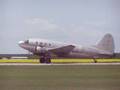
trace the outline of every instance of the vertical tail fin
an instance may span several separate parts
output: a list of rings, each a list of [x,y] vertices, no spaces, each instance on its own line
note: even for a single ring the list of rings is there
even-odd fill
[[[104,50],[112,54],[114,53],[115,46],[114,45],[114,40],[111,34],[106,34],[101,41],[97,44],[97,48]]]

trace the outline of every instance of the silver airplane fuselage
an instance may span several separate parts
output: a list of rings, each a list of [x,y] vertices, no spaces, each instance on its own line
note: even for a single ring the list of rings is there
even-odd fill
[[[40,55],[40,53],[44,52],[48,52],[53,53],[60,57],[77,58],[105,58],[113,56],[114,52],[114,43],[113,38],[110,34],[106,34],[108,35],[105,35],[103,39],[96,45],[87,47],[78,45],[70,44],[69,44],[58,42],[48,40],[40,39],[30,39],[23,41],[19,41],[19,46],[35,54]]]

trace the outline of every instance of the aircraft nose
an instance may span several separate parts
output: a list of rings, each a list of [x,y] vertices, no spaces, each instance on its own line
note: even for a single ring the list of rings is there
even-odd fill
[[[26,46],[24,42],[25,41],[19,41],[18,44],[20,47],[25,48],[26,48]]]
[[[24,43],[24,41],[19,41],[18,44],[20,45]]]
[[[19,40],[18,45],[23,48],[24,45],[24,41],[20,41]]]
[[[28,50],[31,50],[32,48],[32,46],[31,46],[24,41],[19,41],[18,44],[21,48]],[[33,47],[33,49],[34,49],[34,48]]]

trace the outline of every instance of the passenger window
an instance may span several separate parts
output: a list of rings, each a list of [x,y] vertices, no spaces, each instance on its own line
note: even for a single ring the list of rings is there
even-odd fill
[[[41,47],[42,43],[41,41],[39,45],[40,45]]]
[[[36,45],[38,45],[38,42],[36,40]]]
[[[44,46],[47,46],[47,43],[44,43]]]
[[[51,46],[50,42],[49,45],[50,46]]]
[[[43,47],[44,45],[44,43],[40,42],[39,46]]]

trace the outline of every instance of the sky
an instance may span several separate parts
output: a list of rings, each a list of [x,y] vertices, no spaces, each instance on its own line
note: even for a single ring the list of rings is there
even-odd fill
[[[120,0],[0,0],[0,53],[7,53],[11,54],[20,53],[28,53],[17,45],[20,40],[25,40],[31,38],[39,38],[63,42],[76,44],[86,46],[92,45],[96,45],[106,33],[109,33],[113,35],[115,42],[115,50],[116,52],[120,52]]]

